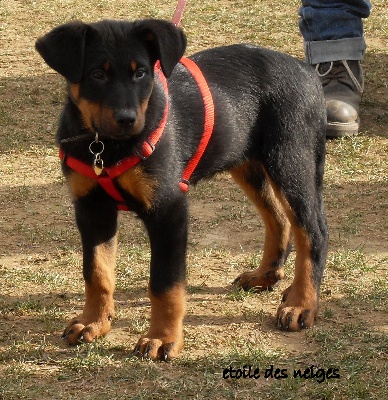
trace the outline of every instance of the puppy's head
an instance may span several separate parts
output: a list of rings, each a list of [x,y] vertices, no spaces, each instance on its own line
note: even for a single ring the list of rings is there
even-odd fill
[[[186,37],[182,31],[169,22],[149,19],[132,22],[107,20],[89,24],[76,21],[58,26],[36,41],[35,47],[48,65],[66,78],[69,84],[69,93],[70,97],[79,110],[85,127],[92,132],[97,131],[102,135],[118,139],[132,136],[141,133],[145,123],[145,115],[153,86],[154,66],[158,59],[163,72],[167,78],[184,53],[186,45]]]

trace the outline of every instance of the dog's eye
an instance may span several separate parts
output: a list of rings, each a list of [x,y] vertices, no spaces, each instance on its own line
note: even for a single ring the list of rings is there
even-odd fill
[[[140,69],[137,69],[134,75],[135,79],[137,80],[141,79],[145,76],[146,72],[147,71],[143,68],[138,68]]]
[[[104,80],[106,77],[106,75],[104,71],[102,70],[95,70],[91,72],[91,77],[96,80]]]

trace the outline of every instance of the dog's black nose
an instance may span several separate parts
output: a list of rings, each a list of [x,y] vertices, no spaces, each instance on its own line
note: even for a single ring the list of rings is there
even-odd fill
[[[123,110],[119,110],[114,113],[115,120],[116,120],[118,125],[123,128],[128,128],[134,125],[136,121],[137,117],[137,114],[135,110],[129,109],[121,109]]]

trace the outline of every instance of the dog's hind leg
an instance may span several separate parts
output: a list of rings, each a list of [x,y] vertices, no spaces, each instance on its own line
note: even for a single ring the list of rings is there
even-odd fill
[[[291,205],[289,200],[284,197],[282,202],[288,210],[289,217],[292,222],[292,230],[294,238],[294,243],[296,251],[295,270],[294,278],[292,283],[283,293],[282,304],[279,306],[277,314],[277,324],[279,328],[293,331],[313,325],[318,312],[319,291],[326,259],[328,238],[324,213],[320,207],[310,210],[306,210],[306,214],[301,215],[298,211],[300,204],[295,209],[295,204]]]
[[[278,309],[277,316],[277,324],[279,328],[287,330],[294,331],[312,326],[318,313],[319,293],[324,267],[326,261],[328,242],[328,234],[322,196],[324,157],[324,149],[317,148],[314,153],[310,153],[311,157],[302,156],[297,158],[287,154],[288,159],[278,159],[267,164],[266,172],[270,183],[276,196],[282,205],[291,224],[291,228],[296,253],[294,278],[292,284],[284,291],[282,302]]]
[[[284,276],[284,264],[291,249],[290,238],[290,224],[281,204],[274,192],[260,163],[253,161],[249,161],[230,171],[233,178],[244,190],[248,197],[255,205],[259,211],[263,219],[265,226],[265,239],[263,256],[259,267],[252,271],[246,272],[237,277],[234,283],[245,290],[253,289],[257,291],[273,288]]]

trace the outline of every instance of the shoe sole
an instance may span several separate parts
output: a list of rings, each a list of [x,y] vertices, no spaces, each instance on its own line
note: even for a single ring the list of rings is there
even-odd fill
[[[359,120],[355,121],[357,122],[351,123],[347,123],[329,122],[327,123],[326,132],[326,137],[329,138],[338,138],[343,137],[354,136],[358,134],[359,126]]]

